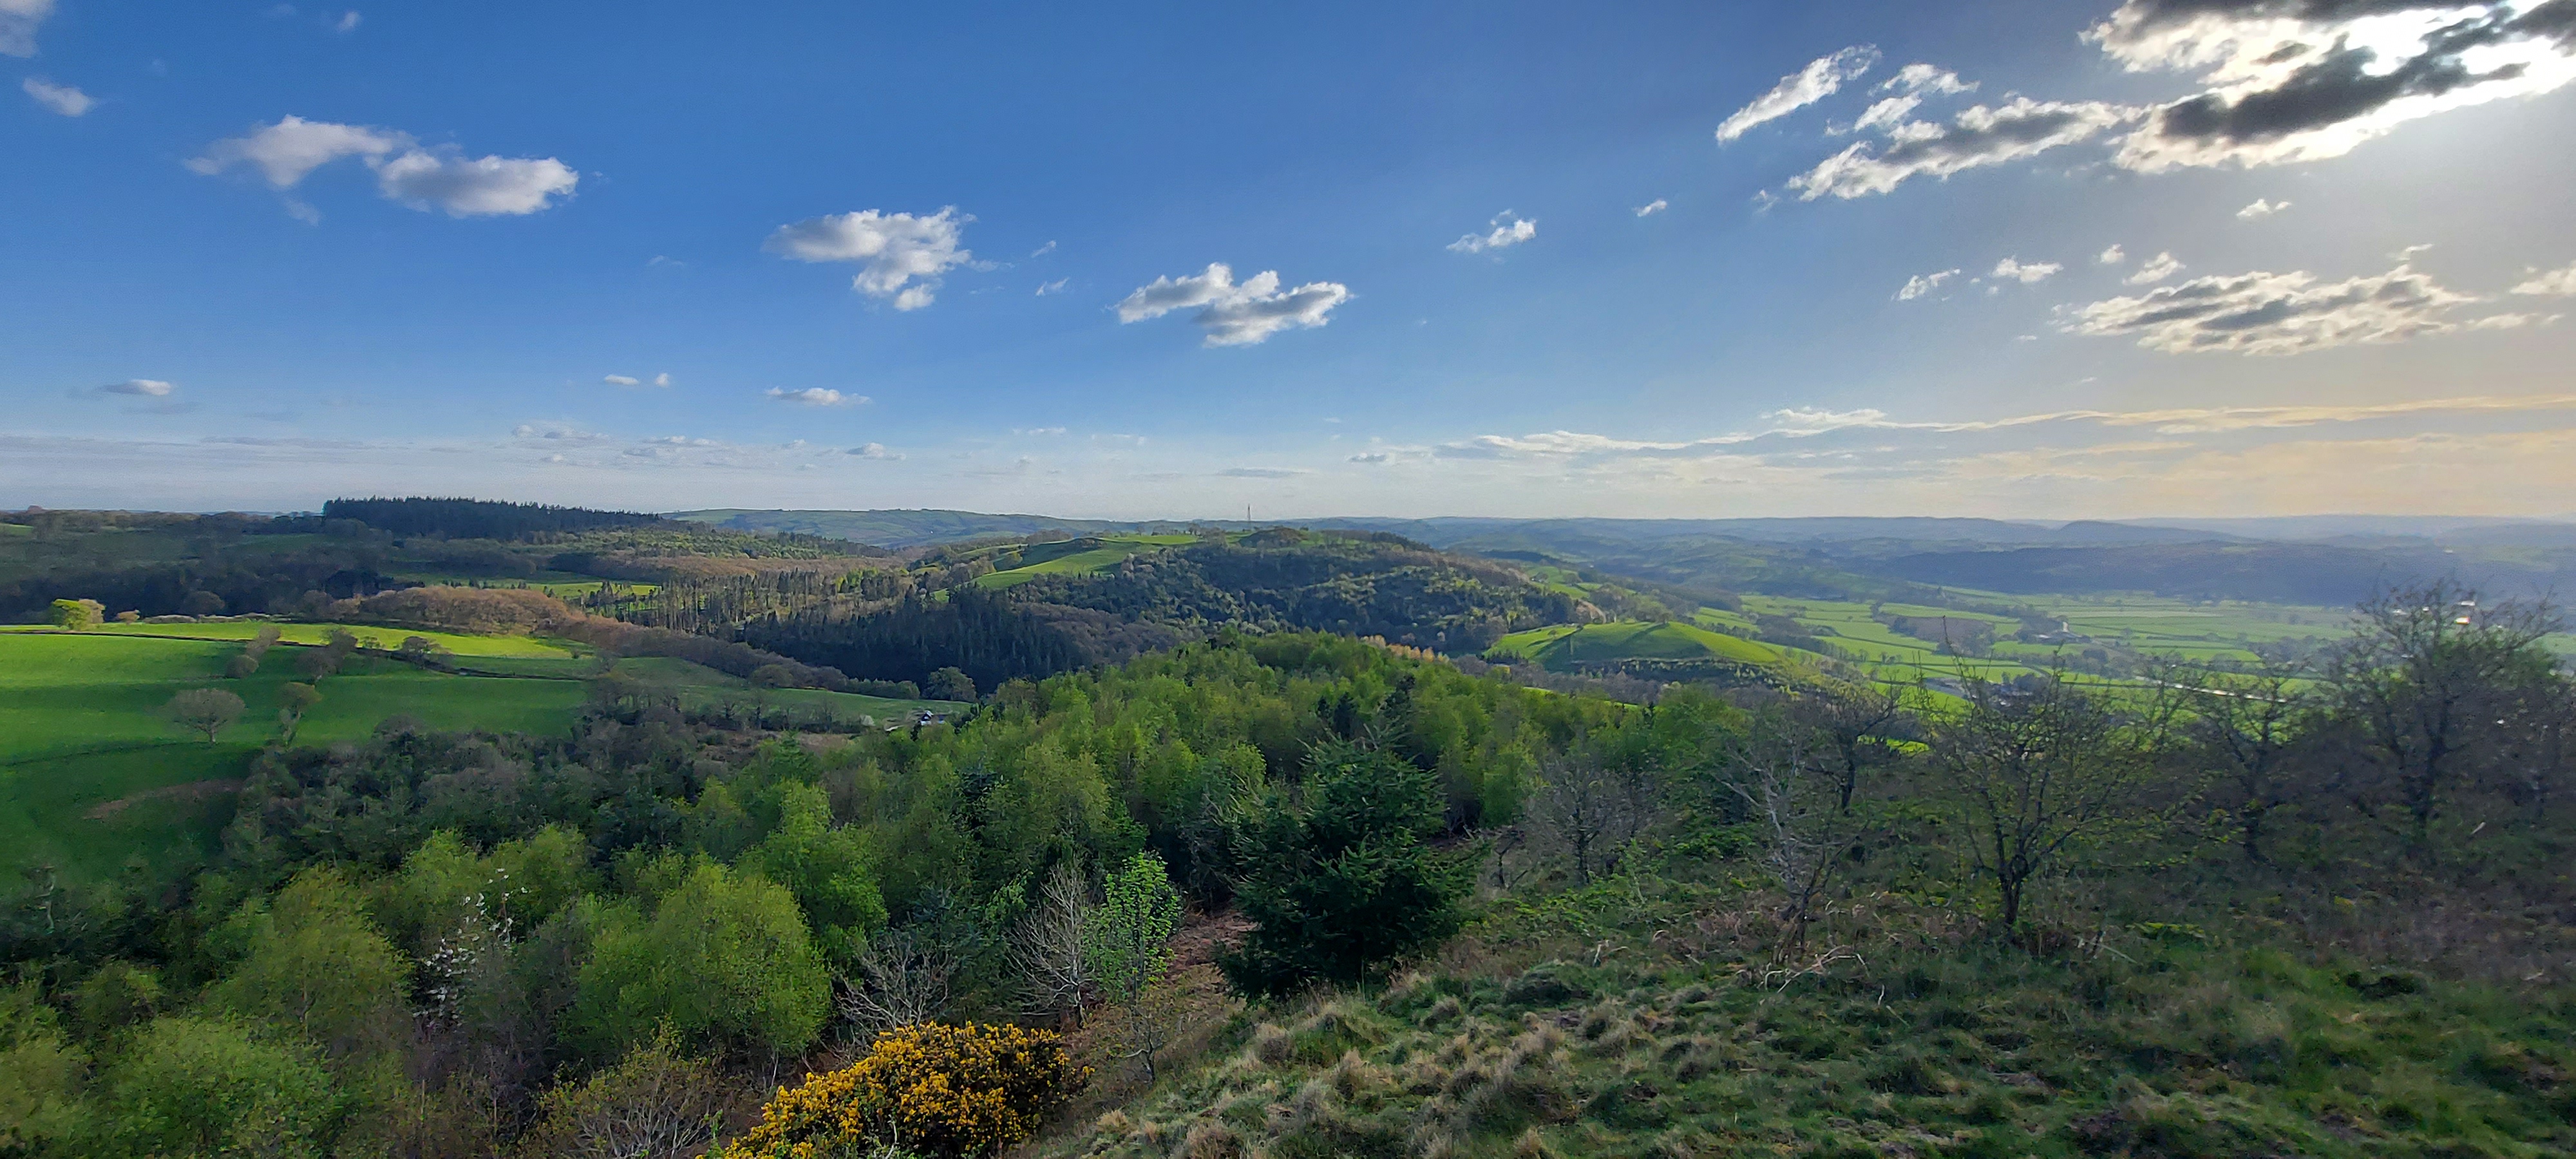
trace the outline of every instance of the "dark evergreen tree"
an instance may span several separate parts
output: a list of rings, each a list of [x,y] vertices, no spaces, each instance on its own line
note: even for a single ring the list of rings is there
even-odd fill
[[[1234,986],[1249,992],[1280,994],[1321,982],[1347,983],[1362,979],[1402,955],[1436,944],[1456,931],[1463,917],[1458,904],[1467,887],[1465,862],[1426,844],[1443,824],[1443,798],[1432,775],[1399,758],[1346,741],[1327,741],[1312,752],[1300,802],[1275,799],[1233,835],[1240,910],[1259,924],[1239,949],[1221,957],[1220,966]]]

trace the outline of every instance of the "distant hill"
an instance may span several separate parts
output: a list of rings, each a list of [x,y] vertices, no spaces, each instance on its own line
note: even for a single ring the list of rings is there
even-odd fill
[[[1011,514],[988,514],[947,510],[891,510],[861,511],[714,509],[671,513],[668,518],[744,531],[814,535],[889,548],[907,548],[1007,536],[1023,536],[1051,531],[1090,534],[1130,529],[1131,525],[1100,521]]]
[[[913,562],[904,591],[790,590],[783,584],[737,606],[762,610],[732,623],[701,625],[804,661],[880,679],[920,681],[940,667],[959,667],[981,687],[1124,658],[1230,629],[1332,631],[1456,654],[1478,653],[1509,632],[1600,617],[1579,595],[1536,583],[1508,563],[1441,552],[1388,534],[1270,528],[1252,532],[1181,535],[1123,534],[1044,542],[1007,542],[936,549]]]

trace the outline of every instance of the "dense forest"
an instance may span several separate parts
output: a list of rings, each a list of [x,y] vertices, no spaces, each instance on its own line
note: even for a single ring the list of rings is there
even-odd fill
[[[672,522],[658,515],[454,498],[340,498],[325,502],[320,516],[325,519],[346,519],[397,535],[432,535],[460,539],[525,540],[544,535],[561,535],[598,530],[655,526]]]
[[[0,1148],[31,1155],[824,1154],[797,1146],[970,1155],[1040,1132],[1042,1148],[1134,1154],[1346,1154],[1856,1152],[1907,1139],[1967,1154],[2543,1155],[2576,1147],[2575,891],[2568,676],[2537,646],[2550,612],[2439,586],[2392,592],[2364,607],[2353,636],[2309,667],[2176,668],[2127,686],[2038,678],[1947,697],[1864,686],[1666,695],[1652,708],[1527,689],[1401,646],[1323,634],[1233,631],[1114,667],[1006,682],[956,722],[806,739],[697,719],[605,686],[580,727],[561,737],[433,733],[394,717],[362,745],[273,748],[256,761],[216,860],[174,875],[74,885],[32,876],[0,933],[14,981],[0,1020]],[[924,1081],[1022,1107],[902,1095]],[[1048,1126],[1044,1112],[1082,1098],[1090,1116]]]

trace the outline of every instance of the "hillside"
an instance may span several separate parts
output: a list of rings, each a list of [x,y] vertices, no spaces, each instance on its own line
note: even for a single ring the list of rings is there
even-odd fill
[[[1487,650],[1486,659],[1504,663],[1534,663],[1551,671],[1584,673],[1605,671],[1670,680],[1699,680],[1726,683],[1761,682],[1785,677],[1784,667],[1794,662],[1791,650],[1679,621],[1648,622],[1626,621],[1550,627],[1507,635]]]
[[[776,601],[735,628],[742,639],[774,651],[882,679],[924,680],[939,667],[961,668],[979,687],[1122,659],[1225,631],[1321,630],[1361,635],[1451,654],[1478,652],[1508,632],[1598,616],[1578,595],[1539,584],[1506,563],[1436,552],[1393,536],[1272,530],[1196,535],[1132,534],[972,545],[936,551],[916,560],[900,597],[823,594]]]

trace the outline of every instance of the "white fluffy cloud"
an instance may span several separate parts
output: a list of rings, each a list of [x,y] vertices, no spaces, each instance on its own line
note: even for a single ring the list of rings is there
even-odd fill
[[[2305,271],[2208,276],[2158,288],[2139,296],[2114,298],[2073,309],[2061,325],[2068,332],[2094,336],[2135,336],[2141,347],[2170,353],[2231,352],[2255,355],[2289,355],[2359,343],[2386,343],[2453,330],[2449,312],[2478,299],[2442,288],[2429,277],[2402,264],[2386,273],[2323,283]]]
[[[1662,212],[1669,207],[1666,199],[1658,198],[1648,203],[1634,208],[1634,215],[1641,218]]]
[[[2168,252],[2159,252],[2156,257],[2148,261],[2126,279],[2129,285],[2148,285],[2166,280],[2183,269],[2185,265]]]
[[[242,163],[258,168],[273,188],[284,190],[298,185],[312,170],[345,157],[356,156],[376,160],[410,145],[408,135],[369,127],[309,120],[288,114],[272,125],[260,126],[244,136],[220,140],[210,145],[203,155],[186,163],[192,171],[211,176]]]
[[[1878,86],[1880,92],[1926,93],[1944,95],[1953,95],[1974,91],[1979,85],[1974,82],[1964,82],[1953,72],[1925,63],[1913,63],[1903,67],[1893,76]]]
[[[426,149],[414,148],[378,165],[379,186],[386,197],[417,210],[439,209],[454,217],[533,214],[548,207],[553,197],[570,195],[578,184],[578,174],[555,158],[469,158],[450,148]]]
[[[1717,141],[1732,142],[1757,126],[1785,116],[1835,93],[1845,84],[1861,76],[1878,62],[1880,55],[1875,46],[1852,46],[1812,62],[1798,72],[1785,77],[1772,89],[1728,117],[1715,132]]]
[[[880,460],[898,460],[904,457],[900,454],[892,452],[882,443],[870,442],[848,449],[847,454],[865,459]]]
[[[873,401],[866,396],[846,394],[835,389],[821,388],[807,388],[796,390],[772,388],[765,392],[766,397],[776,401],[798,405],[823,407],[847,405],[863,405]]]
[[[2513,287],[2513,293],[2523,295],[2546,296],[2576,296],[2576,263],[2553,271],[2532,271],[2527,280]]]
[[[104,385],[97,388],[100,393],[117,395],[165,398],[174,392],[174,384],[168,381],[138,378]]]
[[[1507,211],[1488,222],[1493,227],[1485,234],[1467,234],[1447,246],[1450,251],[1470,254],[1508,248],[1522,244],[1533,239],[1536,233],[1536,220],[1519,218]]]
[[[2118,162],[2149,173],[2180,167],[2269,165],[2337,157],[2408,122],[2463,107],[2553,91],[2576,80],[2576,5],[2538,0],[2263,0],[2128,0],[2085,35],[2131,72],[2174,71],[2193,73],[2202,91],[2158,107],[2120,146]]]
[[[1176,311],[1198,309],[1195,321],[1207,331],[1204,346],[1257,345],[1281,329],[1325,326],[1330,311],[1351,297],[1348,287],[1340,283],[1314,282],[1283,290],[1277,272],[1267,270],[1237,285],[1228,264],[1213,263],[1200,274],[1181,278],[1159,277],[1152,283],[1136,290],[1115,306],[1122,324],[1157,318]]]
[[[0,0],[0,55],[30,57],[36,53],[35,33],[52,11],[54,0]]]
[[[2123,247],[2115,243],[2104,249],[2096,258],[2097,263],[2103,265],[2118,265],[2124,263],[2127,256]]]
[[[420,211],[441,210],[454,217],[532,214],[550,207],[553,198],[574,193],[579,174],[555,158],[468,158],[452,146],[423,146],[408,134],[376,127],[307,120],[291,115],[239,137],[219,140],[186,165],[195,172],[211,176],[242,164],[258,169],[271,187],[282,192],[297,186],[314,170],[347,157],[359,157],[377,174],[379,190],[384,197]]]
[[[2057,263],[2021,263],[2017,258],[2008,256],[1997,263],[1988,275],[1999,281],[2015,281],[2025,285],[2038,283],[2060,272],[2064,267]]]
[[[1962,270],[1955,268],[1912,277],[1896,292],[1895,299],[1901,301],[1917,299],[1937,291],[1945,282],[1961,274]]]
[[[2263,198],[2259,198],[2236,212],[2235,216],[2241,220],[2259,220],[2289,209],[2294,203],[2286,199],[2278,202],[2273,202]]]
[[[1884,125],[1885,145],[1861,141],[1786,183],[1807,201],[1826,196],[1848,199],[1886,193],[1917,175],[1943,178],[1973,168],[2005,163],[2090,139],[2135,117],[2135,109],[2099,102],[2043,102],[2017,96],[1997,106],[1977,105],[1959,113],[1949,125],[1900,118]]]
[[[804,262],[855,262],[862,267],[853,280],[854,289],[873,298],[890,299],[897,310],[912,310],[931,304],[944,272],[972,261],[972,253],[962,247],[962,228],[974,218],[956,213],[954,207],[945,207],[933,214],[885,213],[874,209],[812,218],[779,227],[763,245],[767,251]]]
[[[29,77],[22,81],[22,90],[43,106],[58,114],[68,117],[81,117],[95,105],[95,100],[76,87],[57,85],[41,78]]]

